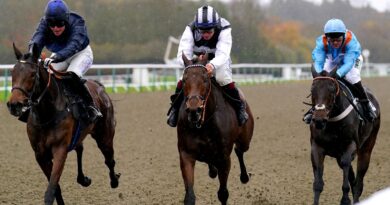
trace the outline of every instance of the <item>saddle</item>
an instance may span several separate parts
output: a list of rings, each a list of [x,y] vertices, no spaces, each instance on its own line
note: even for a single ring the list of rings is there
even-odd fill
[[[357,96],[356,91],[352,84],[351,84],[347,81],[344,79],[337,79],[338,82],[341,88],[341,94],[345,95],[345,96],[352,106],[354,110],[358,113],[359,117],[359,118],[362,122],[364,118],[363,112],[363,109],[360,103],[358,98],[354,96]]]
[[[66,101],[67,107],[70,111],[75,119],[87,122],[88,120],[87,107],[87,103],[80,88],[82,85],[83,87],[86,80],[84,79],[80,79],[76,74],[72,72],[68,72],[66,76],[65,74],[59,81],[65,96],[66,96]]]

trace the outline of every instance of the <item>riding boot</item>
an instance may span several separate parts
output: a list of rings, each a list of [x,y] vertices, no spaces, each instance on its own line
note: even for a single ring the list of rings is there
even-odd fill
[[[304,115],[303,119],[302,119],[306,124],[310,124],[312,120],[313,112],[313,108],[310,108]]]
[[[103,116],[95,104],[89,91],[89,88],[87,87],[86,80],[81,78],[76,74],[72,72],[70,72],[73,78],[73,82],[77,85],[74,85],[74,86],[76,90],[75,90],[79,96],[84,102],[84,104],[86,108],[85,118],[87,119],[89,123],[94,123],[99,118]]]
[[[358,82],[353,85],[355,89],[358,99],[359,97],[359,102],[361,103],[363,110],[365,118],[370,122],[373,122],[376,117],[377,119],[377,116],[375,112],[376,110],[375,106],[371,103],[361,83],[361,81]]]
[[[223,87],[225,91],[229,97],[229,101],[233,107],[235,109],[238,120],[239,127],[240,126],[241,126],[246,123],[246,122],[248,119],[248,115],[246,112],[246,107],[245,103],[240,97],[239,92],[234,83],[235,82],[233,82],[229,84],[224,86]]]
[[[184,100],[182,88],[182,82],[181,79],[178,83],[174,94],[170,96],[171,102],[171,106],[167,114],[168,118],[167,119],[167,124],[172,127],[176,127],[177,125],[179,109],[181,105],[183,100]]]

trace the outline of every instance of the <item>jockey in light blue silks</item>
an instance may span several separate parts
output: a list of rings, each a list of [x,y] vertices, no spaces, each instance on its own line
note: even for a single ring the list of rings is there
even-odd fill
[[[353,86],[355,92],[354,93],[363,106],[364,114],[368,121],[373,121],[376,117],[375,108],[369,100],[361,82],[360,72],[361,70],[363,59],[361,55],[361,46],[355,35],[349,30],[347,30],[345,25],[341,19],[331,19],[324,25],[324,35],[319,36],[316,40],[316,46],[312,52],[313,66],[318,74],[324,70],[329,72],[337,68],[337,78],[343,78]],[[308,125],[311,122],[312,114],[310,109],[305,115],[303,119]]]

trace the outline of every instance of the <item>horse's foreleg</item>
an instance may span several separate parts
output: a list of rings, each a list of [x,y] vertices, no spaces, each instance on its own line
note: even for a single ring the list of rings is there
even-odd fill
[[[240,172],[240,181],[245,184],[246,183],[249,181],[249,177],[246,169],[246,164],[245,166],[243,155],[244,153],[239,148],[235,147],[235,149],[234,149],[237,156],[239,160],[240,170],[241,174]]]
[[[318,205],[319,203],[319,199],[320,195],[323,190],[324,183],[323,180],[324,160],[325,157],[324,150],[318,146],[315,142],[312,142],[311,149],[311,159],[314,177],[313,187],[314,195],[314,205]]]
[[[81,144],[77,146],[75,150],[76,150],[77,157],[78,171],[77,182],[81,185],[85,187],[88,187],[91,183],[91,179],[88,177],[84,175],[82,165],[82,161],[83,149],[83,144]]]
[[[218,175],[220,183],[220,186],[218,192],[218,198],[220,201],[222,205],[226,205],[228,200],[229,194],[227,187],[227,182],[230,170],[231,165],[231,161],[229,156],[227,159],[225,159],[223,163],[219,165],[218,166]]]
[[[351,203],[351,201],[348,195],[350,190],[349,178],[351,163],[352,163],[353,155],[356,150],[356,145],[355,143],[351,143],[343,154],[338,161],[340,167],[343,171],[343,182],[342,187],[343,195],[340,204],[343,205],[350,205]]]
[[[64,167],[65,162],[67,155],[67,147],[65,146],[60,146],[62,147],[53,148],[53,164],[50,176],[49,183],[45,195],[45,204],[48,205],[52,205],[54,202],[54,198],[56,194],[57,190],[60,190],[58,183]]]
[[[194,205],[196,199],[195,194],[193,189],[194,183],[194,173],[195,159],[193,158],[183,151],[180,151],[180,165],[186,193],[185,192],[184,204],[187,205]]]
[[[48,181],[50,180],[50,177],[52,169],[53,164],[52,163],[52,159],[51,155],[50,157],[39,154],[36,153],[35,158],[36,156],[36,161],[37,161],[40,167],[44,173]],[[58,185],[56,190],[55,193],[55,197],[58,205],[64,205],[64,201],[62,195],[60,186]]]

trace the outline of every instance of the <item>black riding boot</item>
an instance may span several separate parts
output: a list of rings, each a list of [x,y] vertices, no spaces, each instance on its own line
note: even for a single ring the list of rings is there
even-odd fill
[[[241,126],[246,123],[246,122],[248,119],[248,115],[246,112],[246,107],[245,103],[240,97],[239,92],[234,83],[222,87],[229,96],[230,99],[228,100],[231,104],[235,110],[237,115],[238,121],[239,126]]]
[[[168,117],[167,120],[167,124],[172,127],[176,127],[177,125],[179,109],[184,99],[183,94],[181,81],[179,81],[174,94],[170,96],[171,102],[171,106],[167,113]]]
[[[75,88],[74,92],[76,92],[83,101],[86,108],[86,113],[84,113],[85,118],[87,119],[89,123],[93,123],[99,118],[103,116],[95,104],[89,91],[89,89],[86,84],[86,80],[82,79],[74,73],[72,73],[73,83],[74,81],[75,85],[71,86]]]
[[[372,122],[377,116],[375,112],[376,110],[375,106],[370,102],[366,93],[361,83],[361,81],[358,82],[353,85],[355,89],[357,96],[358,97],[363,109],[365,117],[369,122]]]

